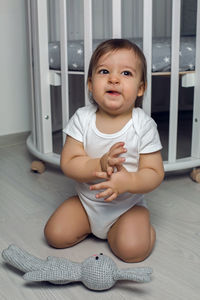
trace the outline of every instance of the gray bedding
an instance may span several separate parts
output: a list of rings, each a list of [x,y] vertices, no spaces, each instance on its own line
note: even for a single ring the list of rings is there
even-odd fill
[[[171,65],[171,38],[154,38],[152,46],[152,72],[163,72],[170,71]],[[194,70],[195,66],[195,45],[196,39],[193,35],[188,37],[181,37],[180,48],[180,71]],[[69,70],[74,71],[84,71],[84,49],[82,40],[75,41],[68,41],[68,58]],[[57,42],[49,42],[49,63],[50,69],[60,70],[60,43],[56,41]],[[134,42],[142,49],[142,39],[129,39]],[[95,49],[102,40],[94,40],[93,48]]]

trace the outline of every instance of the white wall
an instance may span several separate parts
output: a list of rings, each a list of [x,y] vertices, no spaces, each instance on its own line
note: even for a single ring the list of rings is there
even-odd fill
[[[30,110],[31,105],[29,72],[28,67],[28,52],[27,45],[28,41],[27,37],[26,20],[27,12],[26,14],[25,0],[0,0],[0,136],[28,131],[31,129]]]

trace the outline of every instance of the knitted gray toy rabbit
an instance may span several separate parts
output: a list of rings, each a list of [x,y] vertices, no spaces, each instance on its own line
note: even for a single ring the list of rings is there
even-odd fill
[[[150,276],[152,272],[152,269],[147,267],[141,267],[124,269],[120,270],[111,258],[103,254],[91,256],[83,261],[82,263],[72,262],[68,259],[55,257],[49,257],[45,260],[40,259],[31,255],[30,254],[14,245],[10,245],[7,249],[3,250],[2,256],[6,262],[25,273],[23,278],[28,281],[48,281],[54,284],[66,284],[72,282],[80,281],[88,288],[94,290],[105,290],[111,288],[119,280],[129,280],[139,282],[146,282],[150,281]]]

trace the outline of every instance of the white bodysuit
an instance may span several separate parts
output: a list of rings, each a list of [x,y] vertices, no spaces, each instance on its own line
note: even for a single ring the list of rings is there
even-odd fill
[[[89,157],[99,158],[107,152],[108,152],[112,145],[118,142],[124,142],[127,152],[122,154],[126,160],[122,165],[130,172],[134,172],[138,170],[139,156],[141,154],[156,152],[162,148],[159,137],[156,124],[153,119],[146,114],[141,108],[133,108],[132,117],[124,127],[120,131],[113,134],[105,134],[99,131],[96,127],[96,114],[97,106],[92,104],[83,107],[78,109],[72,117],[64,130],[64,133],[83,143],[85,150]],[[113,202],[105,202],[104,199],[96,199],[97,191],[90,191],[89,187],[96,182],[103,181],[98,179],[98,181],[85,183],[77,183],[76,187],[78,195],[85,209],[89,219],[92,233],[96,236],[103,239],[107,239],[107,234],[110,228],[121,215],[135,205],[147,206],[144,200],[143,194],[136,194],[126,193],[119,195]]]

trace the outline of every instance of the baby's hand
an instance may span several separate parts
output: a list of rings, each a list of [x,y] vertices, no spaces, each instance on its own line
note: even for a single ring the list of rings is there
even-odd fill
[[[117,198],[117,196],[123,193],[128,192],[128,187],[130,186],[130,182],[132,185],[132,179],[130,173],[122,166],[118,167],[117,168],[117,172],[111,174],[111,176],[108,176],[107,172],[97,172],[96,171],[95,176],[102,179],[105,179],[105,181],[95,184],[90,186],[90,190],[94,190],[101,191],[95,195],[97,199],[102,198],[107,202],[110,202]]]
[[[102,172],[106,172],[110,177],[113,172],[114,172],[114,167],[120,168],[125,160],[125,158],[123,157],[119,157],[119,155],[120,155],[127,152],[126,148],[124,148],[124,142],[118,142],[112,146],[108,152],[101,157],[100,161]]]

